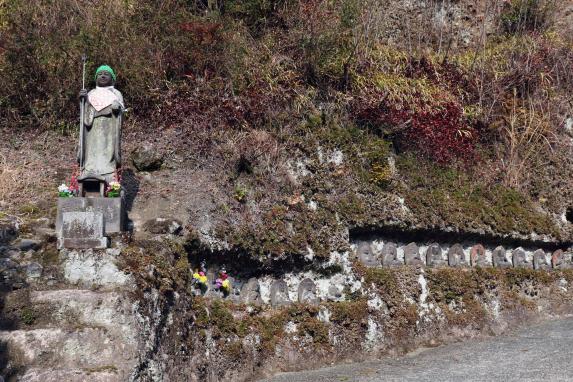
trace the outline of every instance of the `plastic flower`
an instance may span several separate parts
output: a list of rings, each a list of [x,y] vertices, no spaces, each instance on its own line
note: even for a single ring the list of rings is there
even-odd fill
[[[228,281],[228,277],[227,272],[223,271],[220,273],[220,277],[216,279],[215,284],[216,284],[216,288],[222,290],[226,293],[229,293],[231,290],[231,284],[229,279]]]
[[[115,191],[119,191],[121,189],[121,185],[120,183],[116,181],[113,181],[109,183],[109,186],[110,190]]]
[[[62,193],[66,193],[69,192],[69,189],[67,185],[63,184],[62,184],[58,187],[58,191]]]
[[[205,272],[195,272],[193,275],[193,279],[197,281],[198,283],[206,285],[207,283],[207,276],[203,273]]]

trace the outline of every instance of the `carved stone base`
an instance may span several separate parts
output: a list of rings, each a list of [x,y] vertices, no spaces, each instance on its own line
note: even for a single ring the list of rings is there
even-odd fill
[[[76,249],[90,249],[88,248],[100,249],[107,248],[108,244],[108,238],[104,236],[104,217],[102,213],[98,212],[64,212],[62,215],[62,225],[58,240],[58,245],[59,249],[65,248]]]
[[[124,230],[124,209],[121,197],[114,198],[100,197],[72,197],[68,198],[58,198],[58,209],[56,223],[56,231],[61,232],[63,221],[63,214],[69,212],[98,212],[103,215],[105,224],[104,229],[104,234],[108,235],[112,233],[118,233]]]
[[[103,237],[99,239],[89,239],[67,238],[68,239],[62,238],[58,239],[58,248],[61,249],[65,248],[72,249],[104,249],[108,248],[109,244],[109,240],[107,237]]]

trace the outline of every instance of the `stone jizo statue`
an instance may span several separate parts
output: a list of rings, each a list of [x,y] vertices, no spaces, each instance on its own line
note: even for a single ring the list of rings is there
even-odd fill
[[[80,101],[84,103],[80,140],[78,155],[78,161],[80,165],[80,172],[79,181],[87,179],[97,179],[106,183],[113,181],[115,172],[121,165],[121,144],[122,116],[125,109],[122,94],[114,86],[116,75],[111,67],[104,65],[98,68],[95,75],[96,87],[89,92],[83,88],[79,95]]]

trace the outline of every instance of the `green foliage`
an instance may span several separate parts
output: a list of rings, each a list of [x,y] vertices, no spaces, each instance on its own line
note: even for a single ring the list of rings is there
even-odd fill
[[[220,300],[215,300],[210,302],[201,297],[195,297],[192,304],[192,308],[195,315],[195,325],[201,329],[211,329],[214,338],[226,337],[232,334],[236,334],[241,332],[239,323],[234,319],[231,308],[232,308],[231,304]]]
[[[235,187],[234,193],[234,197],[237,201],[241,203],[245,203],[247,200],[248,193],[248,189],[243,185],[238,183]]]
[[[35,310],[31,308],[27,307],[26,307],[21,310],[20,317],[21,321],[26,325],[33,325],[37,318],[37,314]]]
[[[503,278],[508,287],[519,287],[523,286],[525,282],[531,281],[537,283],[541,285],[547,286],[556,280],[553,274],[543,270],[536,270],[524,268],[511,268],[506,270],[503,274]]]

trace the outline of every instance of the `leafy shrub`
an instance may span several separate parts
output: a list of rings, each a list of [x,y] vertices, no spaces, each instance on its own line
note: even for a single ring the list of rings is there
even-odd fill
[[[522,33],[528,31],[536,31],[543,30],[548,24],[555,9],[555,0],[513,0],[508,3],[508,7],[501,13],[501,23],[505,31],[509,33]]]
[[[407,66],[395,74],[380,74],[374,77],[372,83],[366,86],[361,96],[356,99],[353,106],[358,123],[379,129],[383,133],[392,136],[399,150],[413,150],[427,158],[443,164],[459,161],[470,163],[477,159],[476,149],[480,138],[478,132],[465,117],[463,101],[467,102],[471,99],[466,88],[470,88],[463,78],[457,67],[449,65],[436,66],[426,59],[416,60],[412,58]]]
[[[185,3],[177,0],[168,0],[158,3],[151,0],[98,2],[78,8],[76,1],[66,0],[54,2],[32,1],[8,1],[2,28],[4,55],[4,64],[9,70],[0,71],[0,85],[7,93],[4,101],[7,107],[33,119],[37,124],[50,125],[56,115],[59,120],[73,120],[77,109],[77,94],[81,86],[81,55],[85,52],[90,56],[87,67],[87,86],[93,85],[95,68],[104,62],[110,64],[118,74],[118,86],[126,95],[127,103],[134,106],[138,112],[152,109],[166,89],[166,82],[189,76],[224,70],[225,65],[220,65],[223,49],[221,25],[199,19]]]

